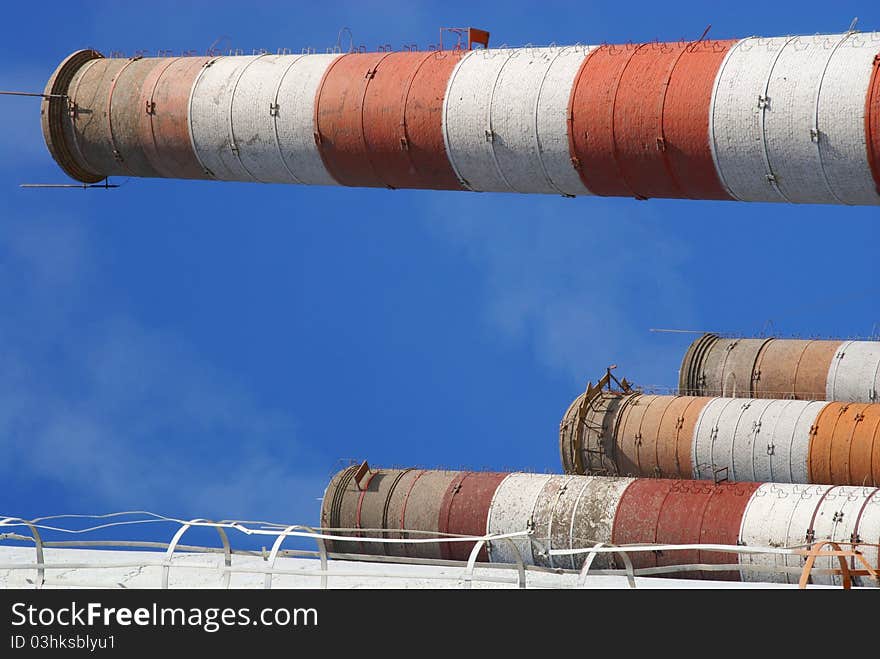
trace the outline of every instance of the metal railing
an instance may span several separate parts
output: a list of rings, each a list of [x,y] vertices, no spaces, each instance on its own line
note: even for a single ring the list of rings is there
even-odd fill
[[[105,584],[76,584],[68,580],[51,580],[46,573],[51,571],[131,569],[158,568],[157,588],[168,589],[170,571],[174,567],[219,572],[222,586],[228,588],[233,574],[262,574],[262,588],[272,589],[274,576],[319,576],[321,589],[328,589],[328,578],[418,579],[455,582],[459,586],[469,590],[475,582],[510,584],[520,588],[549,586],[529,581],[527,573],[540,573],[577,575],[576,580],[560,580],[548,587],[586,587],[591,576],[625,576],[628,588],[637,588],[636,577],[671,576],[684,572],[715,572],[724,571],[795,574],[800,588],[806,588],[813,575],[837,575],[843,588],[853,587],[855,577],[864,577],[880,586],[880,569],[871,566],[859,549],[878,544],[824,540],[792,547],[752,547],[736,545],[700,544],[674,545],[646,544],[615,546],[604,542],[580,549],[548,549],[538,556],[586,556],[581,570],[526,565],[516,541],[529,540],[535,548],[542,545],[531,530],[481,536],[465,536],[406,530],[408,537],[369,537],[365,533],[383,536],[402,532],[395,529],[323,529],[319,532],[310,526],[236,520],[177,519],[143,511],[129,511],[104,515],[58,515],[27,520],[15,517],[0,517],[0,548],[4,540],[33,543],[35,562],[0,562],[0,570],[35,571],[34,587],[82,585],[86,587]],[[764,555],[799,556],[804,562],[803,567],[741,563],[717,564],[698,563],[635,568],[632,556],[641,553],[689,550],[724,552],[739,555]],[[467,561],[328,552],[326,542],[410,544],[474,543]],[[121,539],[46,540],[43,535],[56,534],[82,536],[105,530],[167,522],[177,526],[169,542]],[[138,555],[131,560],[106,560],[75,562],[46,561],[46,548],[87,549],[160,549],[155,560]],[[460,568],[456,571],[447,571],[341,570],[330,565],[353,561],[386,564]],[[482,548],[504,542],[511,548],[516,563],[478,563]],[[193,528],[211,528],[217,532],[220,546],[186,545],[180,541]],[[235,549],[229,539],[235,532],[248,537],[274,537],[270,550]],[[289,569],[277,564],[279,556],[318,559],[320,569]],[[174,562],[183,555],[223,555],[222,565]],[[593,568],[597,556],[610,553],[620,558],[624,568]],[[317,550],[281,549],[288,537],[315,541]],[[259,567],[232,562],[234,556],[260,557],[265,564]],[[58,524],[62,520],[90,520],[99,522],[83,528],[69,528]],[[816,568],[814,562],[820,557],[837,558],[838,568]],[[496,576],[491,572],[515,572]],[[16,531],[27,529],[28,535]]]

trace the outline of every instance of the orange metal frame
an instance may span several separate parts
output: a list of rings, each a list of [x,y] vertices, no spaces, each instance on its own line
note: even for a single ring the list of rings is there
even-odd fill
[[[853,543],[852,549],[847,550],[841,549],[840,543],[825,540],[814,543],[809,548],[798,552],[807,558],[799,580],[799,588],[805,590],[810,580],[810,574],[817,558],[822,557],[837,557],[840,565],[840,569],[832,570],[836,574],[841,574],[843,589],[852,589],[852,576],[869,576],[880,582],[880,569],[872,568],[861,552],[855,549],[855,545],[864,543]],[[852,559],[854,564],[856,558],[866,569],[852,569],[847,562],[847,558]],[[831,545],[831,550],[822,549],[827,545]]]

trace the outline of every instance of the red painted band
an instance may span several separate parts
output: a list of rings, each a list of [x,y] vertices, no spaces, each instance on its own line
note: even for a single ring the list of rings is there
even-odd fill
[[[872,74],[865,105],[865,131],[868,160],[878,193],[880,195],[880,52],[874,58]]]

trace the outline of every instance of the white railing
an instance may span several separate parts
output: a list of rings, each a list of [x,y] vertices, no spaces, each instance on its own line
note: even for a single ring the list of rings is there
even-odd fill
[[[466,589],[475,582],[515,584],[520,588],[543,587],[526,578],[529,572],[578,575],[575,582],[570,579],[556,583],[552,587],[586,586],[588,577],[607,575],[625,577],[628,587],[637,588],[636,578],[697,571],[706,572],[723,571],[798,574],[800,587],[806,587],[812,574],[839,575],[844,589],[852,586],[852,577],[865,577],[880,584],[880,571],[867,563],[859,548],[870,543],[836,543],[826,540],[790,547],[751,547],[735,545],[701,544],[673,545],[647,544],[616,546],[601,542],[586,548],[540,550],[541,541],[530,531],[480,536],[458,536],[406,530],[408,537],[364,537],[365,532],[376,535],[399,534],[400,530],[370,529],[317,529],[304,525],[287,525],[256,521],[229,520],[213,521],[204,519],[182,520],[144,511],[131,511],[102,515],[58,515],[27,520],[14,517],[0,517],[0,548],[3,540],[33,543],[36,561],[0,562],[0,570],[35,571],[34,588],[50,585],[71,585],[70,581],[51,581],[46,573],[52,571],[159,568],[158,588],[168,589],[170,570],[181,565],[173,560],[184,554],[223,555],[223,565],[187,563],[185,568],[220,572],[222,587],[229,587],[232,574],[263,574],[263,588],[271,589],[275,575],[320,577],[320,588],[328,588],[328,577],[437,580],[453,582]],[[804,567],[738,563],[720,564],[682,564],[636,569],[631,558],[632,553],[689,550],[723,552],[739,556],[753,554],[803,557]],[[474,544],[467,561],[328,552],[326,541],[410,545],[466,542]],[[114,560],[50,562],[44,557],[46,548],[89,549],[162,549],[155,560],[138,555],[131,560]],[[120,539],[78,539],[101,531],[157,523],[177,525],[169,542]],[[581,570],[533,566],[524,563],[515,539],[529,538],[539,556],[586,556]],[[460,568],[456,572],[433,570],[420,572],[373,569],[362,571],[332,569],[331,565],[350,561],[433,567]],[[478,563],[480,551],[490,543],[508,543],[516,563]],[[213,528],[219,536],[220,546],[187,545],[180,542],[192,528]],[[235,549],[229,539],[236,535],[274,538],[270,549]],[[320,569],[289,569],[276,564],[279,556],[318,559]],[[610,553],[618,556],[625,567],[593,569],[596,556]],[[317,550],[281,549],[287,538],[302,538],[315,542]],[[837,558],[839,568],[813,569],[816,558]],[[260,557],[266,565],[233,564],[233,556]],[[61,520],[98,522],[82,528],[70,528],[60,524]],[[45,540],[49,534],[78,536],[73,540]],[[491,571],[515,573],[495,576]],[[28,536],[16,530],[27,530]]]

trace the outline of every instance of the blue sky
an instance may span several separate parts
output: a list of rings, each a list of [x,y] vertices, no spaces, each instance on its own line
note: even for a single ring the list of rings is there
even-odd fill
[[[636,383],[672,386],[689,336],[649,334],[650,327],[681,327],[757,334],[769,321],[780,334],[867,335],[877,328],[879,209],[619,199],[600,199],[136,180],[113,192],[19,190],[18,183],[64,181],[42,142],[37,100],[0,98],[0,445],[0,513],[21,516],[141,508],[178,516],[233,517],[315,523],[324,486],[341,459],[366,458],[376,464],[559,470],[556,429],[567,404],[609,364]],[[72,50],[89,46],[106,51],[205,49],[222,34],[243,50],[333,46],[341,26],[351,27],[356,44],[434,43],[440,26],[475,26],[491,30],[493,45],[695,39],[710,22],[714,38],[845,31],[856,15],[863,30],[880,29],[877,2],[595,3],[351,2],[325,3],[159,2],[10,3],[4,10],[6,32],[0,42],[0,88],[40,91],[57,63]]]

